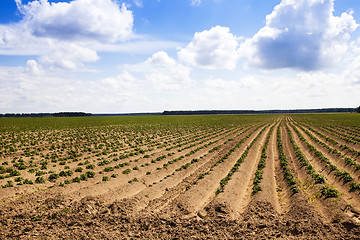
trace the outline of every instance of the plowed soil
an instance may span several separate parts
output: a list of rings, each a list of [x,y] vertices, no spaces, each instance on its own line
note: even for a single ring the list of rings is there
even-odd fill
[[[291,120],[283,117],[263,125],[249,126],[242,128],[233,128],[228,132],[220,129],[204,139],[202,143],[191,147],[191,142],[174,148],[174,154],[129,174],[120,174],[124,169],[113,170],[119,176],[107,182],[101,182],[99,174],[93,179],[59,187],[58,180],[39,186],[17,186],[0,189],[0,239],[186,239],[360,239],[360,191],[352,191],[320,162],[301,141],[294,130],[290,127],[295,142],[316,171],[326,176],[326,183],[339,190],[341,194],[336,198],[327,198],[321,194],[320,185],[314,183],[310,176],[297,159],[285,126],[291,126]],[[289,162],[287,167],[293,172],[300,192],[293,194],[289,188],[280,165],[276,133],[277,128],[280,128],[284,151]],[[269,133],[270,137],[267,149],[266,166],[263,170],[263,177],[260,184],[262,191],[252,195],[253,182],[261,154],[261,150]],[[249,145],[259,135],[250,149],[247,156],[225,185],[223,193],[215,194],[222,180],[230,171]],[[343,162],[317,144],[298,128],[305,138],[328,158],[340,169],[348,169]],[[143,164],[169,152],[159,148],[152,151],[151,158],[131,157],[129,168]],[[164,167],[165,162],[184,156],[182,159]],[[359,182],[359,172],[350,172],[356,176],[355,182]],[[239,144],[222,162],[218,161]],[[185,155],[201,146],[205,146],[190,155]],[[217,145],[221,146],[214,151],[209,151]],[[190,148],[180,151],[176,151],[187,146]],[[273,130],[270,134],[270,126],[275,126]],[[188,163],[187,168],[178,169]],[[200,136],[207,135],[201,131]],[[136,181],[128,183],[136,177]]]

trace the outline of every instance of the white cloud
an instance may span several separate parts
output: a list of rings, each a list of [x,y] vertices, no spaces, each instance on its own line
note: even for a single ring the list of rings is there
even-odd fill
[[[219,78],[215,78],[211,77],[205,81],[205,93],[209,95],[218,96],[215,98],[217,98],[222,95],[222,98],[226,98],[230,96],[232,97],[235,92],[239,92],[241,88],[241,82],[232,80],[226,80]]]
[[[175,90],[179,89],[183,86],[187,85],[191,82],[190,73],[190,69],[183,65],[176,62],[173,58],[169,57],[166,52],[161,51],[154,54],[144,62],[150,70],[149,72],[145,74],[146,79],[152,82],[156,89],[161,90]]]
[[[360,99],[358,92],[360,89],[360,84],[356,85],[348,85],[347,80],[342,72],[337,74],[329,73],[325,73],[320,71],[306,72],[299,72],[284,70],[278,70],[276,74],[265,72],[248,73],[235,79],[210,78],[205,81],[204,85],[195,91],[191,101],[197,104],[196,109],[200,105],[201,110],[205,106],[209,109],[290,109],[316,108],[339,107],[357,107],[357,103]]]
[[[165,51],[160,51],[155,53],[144,61],[136,64],[127,64],[120,67],[133,74],[137,74],[137,79],[144,79],[141,84],[147,86],[155,91],[170,91],[179,90],[187,87],[193,82],[190,76],[191,70],[189,67],[177,62],[176,60],[170,57]]]
[[[128,39],[132,36],[133,17],[132,12],[115,0],[75,0],[68,2],[48,2],[48,0],[35,1],[31,1],[26,4],[22,4],[21,0],[15,0],[19,10],[23,15],[23,19],[17,23],[6,25],[0,25],[0,54],[15,55],[31,55],[38,56],[38,58],[27,62],[28,70],[33,73],[39,73],[40,70],[44,71],[49,70],[82,70],[85,63],[98,61],[97,48],[114,48],[120,41],[124,41]]]
[[[131,41],[111,43],[112,42],[95,41],[90,39],[81,41],[62,41],[57,39],[45,38],[41,38],[34,36],[20,25],[12,25],[10,26],[0,25],[0,54],[9,55],[42,55],[47,54],[53,50],[53,49],[62,48],[61,46],[71,43],[90,49],[94,51],[118,53],[143,54],[151,54],[157,51],[164,51],[170,49],[177,49],[182,43],[173,41],[157,40],[153,40],[149,39],[145,36],[138,36],[138,39],[132,39]]]
[[[346,57],[342,62],[341,66],[345,67],[345,69],[343,73],[342,74],[343,77],[346,81],[347,85],[351,86],[358,85],[360,86],[360,36],[357,40],[353,41],[349,47],[348,53]]]
[[[123,72],[115,77],[112,77],[101,79],[100,82],[103,86],[106,86],[112,89],[119,90],[129,89],[135,87],[135,85],[134,85],[137,79],[127,71],[123,71]]]
[[[85,44],[79,42],[63,41],[57,39],[45,38],[39,38],[32,35],[28,32],[21,30],[20,26],[8,27],[0,26],[0,35],[3,31],[3,37],[0,36],[0,54],[11,55],[30,55],[39,56],[38,59],[28,62],[27,66],[29,66],[29,62],[33,67],[35,61],[38,69],[47,70],[77,70],[80,66],[81,68],[85,62],[96,62],[99,58],[95,50],[93,50]]]
[[[110,0],[75,0],[68,3],[66,2],[50,3],[46,0],[36,1],[32,1],[25,5],[21,4],[20,0],[16,1],[19,10],[24,16],[23,23],[28,30],[35,36],[40,37],[47,37],[61,39],[95,39],[113,42],[126,40],[132,35],[133,17],[132,12],[127,9],[124,4],[121,7],[116,1]]]
[[[50,69],[69,70],[75,70],[81,66],[85,62],[96,62],[99,58],[96,52],[92,50],[73,43],[59,43],[59,45],[50,47],[50,51],[44,55],[40,57],[39,62],[44,66]]]
[[[92,82],[92,95],[96,97],[96,106],[99,111],[114,111],[115,108],[119,112],[124,111],[124,108],[131,112],[131,106],[138,104],[142,101],[143,97],[142,90],[140,87],[141,85],[139,80],[127,71],[123,71],[123,72],[114,77],[103,78],[99,81]],[[111,109],[113,110],[106,110]]]
[[[169,55],[164,50],[177,48],[180,43],[165,41],[147,41],[141,38],[125,42],[120,42],[133,35],[132,31],[127,34],[116,33],[116,27],[93,35],[91,25],[80,21],[91,15],[103,16],[90,12],[99,10],[83,5],[87,12],[83,13],[73,4],[98,4],[94,1],[75,0],[63,5],[42,0],[36,3],[19,6],[25,15],[22,22],[9,25],[0,25],[0,54],[9,55],[33,55],[23,67],[0,67],[0,108],[1,112],[72,111],[105,112],[126,112],[159,111],[166,109],[254,109],[336,107],[350,107],[359,100],[360,84],[360,40],[349,42],[350,34],[357,26],[350,12],[334,17],[332,11],[332,0],[316,0],[282,1],[267,18],[266,26],[259,31],[254,37],[245,41],[239,49],[240,38],[233,35],[228,28],[219,26],[195,34],[191,42],[178,52],[178,58]],[[99,57],[96,51],[108,52],[149,53],[148,58],[140,63],[131,65],[123,65],[121,71],[108,77],[101,71],[95,73],[89,78],[85,75],[72,72],[68,74],[55,70],[84,70],[87,63],[97,61]],[[255,69],[235,69],[239,58],[239,54],[248,56],[250,64],[264,69],[285,68],[293,68],[313,71],[309,72],[294,71],[290,69],[271,71],[259,71]],[[69,31],[80,30],[72,36],[61,33],[61,27],[66,27],[66,21],[59,27],[50,28],[51,24],[55,24],[62,12],[67,12],[70,20],[74,21],[74,26]],[[341,63],[325,72],[315,71],[318,68],[340,60]],[[235,71],[211,71],[212,78],[206,69],[230,69]],[[73,13],[84,14],[84,18],[75,18]],[[103,2],[115,4],[115,0],[107,0]],[[121,6],[117,5],[117,12],[123,11]],[[62,10],[54,13],[55,6]],[[97,19],[97,21],[107,24],[105,20]],[[143,1],[131,0],[132,4]],[[129,61],[135,61],[131,54]],[[191,77],[196,77],[198,81],[193,81]]]
[[[0,67],[0,80],[1,84],[0,93],[1,97],[0,104],[0,108],[2,112],[33,112],[48,111],[50,112],[68,109],[74,110],[79,109],[78,103],[75,100],[69,93],[75,85],[73,79],[65,80],[57,77],[47,76],[40,74],[30,75],[31,68],[36,69],[36,65],[34,61],[28,61],[28,67]]]
[[[143,6],[143,2],[139,0],[133,0],[134,3],[137,7],[142,8]]]
[[[360,85],[360,57],[358,57],[354,59],[354,60],[348,67],[345,71],[344,74],[345,79],[346,79],[348,84],[353,85]]]
[[[146,64],[147,63],[154,66],[166,67],[170,65],[175,65],[176,63],[176,62],[173,58],[169,57],[167,53],[163,51],[159,51],[159,52],[153,54],[152,57],[151,57],[146,60]]]
[[[38,74],[42,73],[41,65],[40,67],[39,64],[34,60],[28,60],[26,64],[27,68],[26,66],[27,69],[30,74],[38,75]]]
[[[206,1],[200,0],[191,0],[191,5],[194,6],[200,6],[203,2],[207,2]],[[219,2],[223,0],[221,0],[211,0],[214,2]],[[158,0],[159,2],[161,1],[159,0]]]
[[[191,5],[195,6],[199,6],[200,5],[202,1],[200,0],[191,0]]]
[[[235,96],[239,93],[243,91],[256,91],[260,89],[264,88],[264,85],[256,79],[256,77],[251,75],[247,75],[235,80],[230,79],[215,78],[211,77],[206,80],[205,85],[206,86],[205,90],[207,94],[222,96],[222,98],[229,98],[229,100]]]
[[[208,30],[203,31],[195,33],[194,37],[187,47],[180,50],[178,53],[180,59],[188,64],[206,69],[234,69],[239,58],[237,50],[238,44],[239,46],[238,40],[230,31],[227,27],[216,26]]]
[[[315,71],[307,73],[284,70],[269,72],[238,73],[236,79],[231,76],[218,77],[204,76],[205,81],[197,81],[188,86],[180,79],[181,71],[174,70],[180,65],[164,53],[157,53],[146,61],[128,68],[128,71],[123,71],[113,77],[86,79],[79,79],[75,76],[70,78],[65,76],[59,77],[46,74],[29,74],[30,67],[36,67],[33,61],[28,62],[28,68],[22,67],[0,67],[0,112],[47,112],[70,111],[105,112],[136,112],[189,109],[275,109],[330,107],[355,107],[359,100],[360,84],[350,84],[345,70],[336,74]],[[159,74],[155,81],[148,76]],[[185,70],[184,78],[190,78]],[[179,77],[177,81],[174,74]]]
[[[17,24],[15,25],[10,25],[6,26],[4,25],[0,25],[0,54],[9,55],[38,55],[44,52],[47,47],[49,40],[42,38],[37,38],[31,35],[22,25]]]
[[[333,0],[282,0],[282,2],[274,8],[273,12],[266,17],[266,26],[261,29],[252,38],[245,41],[241,46],[239,50],[240,54],[249,58],[250,64],[257,67],[266,69],[287,68],[294,68],[304,70],[314,70],[331,65],[335,62],[339,61],[347,49],[347,43],[350,38],[350,33],[355,30],[358,26],[353,18],[352,13],[342,13],[340,17],[334,16]]]
[[[139,108],[143,102],[143,95],[135,78],[127,72],[123,72],[115,77],[96,80],[80,79],[76,78],[59,77],[43,74],[39,74],[29,75],[29,69],[24,67],[0,67],[0,80],[1,84],[0,93],[0,112],[48,112],[71,111],[104,112],[132,112]],[[34,62],[30,61],[28,65],[33,66]]]

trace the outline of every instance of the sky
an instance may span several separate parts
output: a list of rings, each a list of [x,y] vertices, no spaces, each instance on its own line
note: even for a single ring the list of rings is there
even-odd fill
[[[161,112],[165,110],[252,110],[357,107],[360,103],[360,0],[354,0],[66,0],[0,0],[0,113],[28,113],[77,111],[95,113],[116,113]]]

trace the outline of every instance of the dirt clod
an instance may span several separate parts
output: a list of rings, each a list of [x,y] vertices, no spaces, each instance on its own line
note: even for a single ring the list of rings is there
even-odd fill
[[[198,216],[203,219],[206,217],[207,213],[205,210],[201,210],[198,212]]]

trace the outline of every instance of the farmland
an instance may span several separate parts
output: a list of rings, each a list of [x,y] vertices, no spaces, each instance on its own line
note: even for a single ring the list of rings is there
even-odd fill
[[[0,118],[0,239],[31,239],[86,238],[92,239],[157,238],[270,238],[324,238],[328,239],[353,238],[360,235],[360,114],[294,114],[290,115],[224,115],[202,116],[151,116],[55,118]]]

